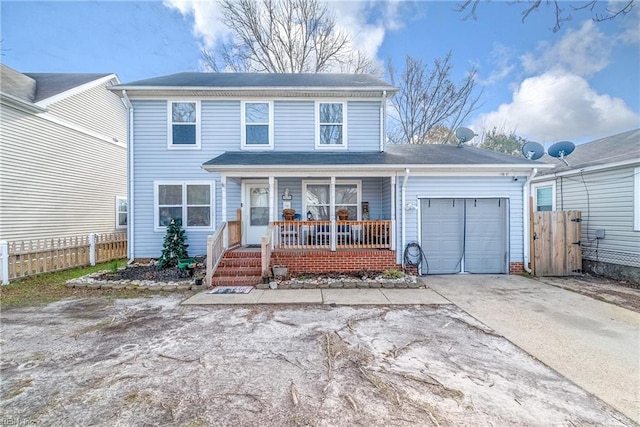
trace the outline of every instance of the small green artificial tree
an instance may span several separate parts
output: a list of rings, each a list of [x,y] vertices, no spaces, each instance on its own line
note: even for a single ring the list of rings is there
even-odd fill
[[[162,254],[157,263],[158,268],[176,267],[179,259],[188,258],[186,239],[185,233],[182,228],[180,219],[172,219],[168,226],[164,240]]]

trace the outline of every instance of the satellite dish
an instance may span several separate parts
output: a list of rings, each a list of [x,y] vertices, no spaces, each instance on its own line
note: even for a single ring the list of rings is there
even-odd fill
[[[523,156],[529,160],[536,160],[542,157],[544,153],[544,147],[540,143],[532,141],[528,141],[522,148],[522,152]]]
[[[471,140],[472,139],[476,136],[474,132],[470,129],[465,127],[461,127],[457,129],[455,133],[460,145]]]
[[[569,141],[561,141],[556,143],[555,143],[548,149],[548,153],[550,156],[558,158],[564,162],[568,166],[570,165],[564,158],[569,155],[574,151],[575,147],[574,143]]]

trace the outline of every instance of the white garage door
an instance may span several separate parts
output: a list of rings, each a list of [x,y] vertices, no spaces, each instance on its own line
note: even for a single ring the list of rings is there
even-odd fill
[[[464,272],[475,273],[507,273],[508,245],[507,199],[421,199],[421,246],[428,261],[422,263],[422,274],[448,274]]]

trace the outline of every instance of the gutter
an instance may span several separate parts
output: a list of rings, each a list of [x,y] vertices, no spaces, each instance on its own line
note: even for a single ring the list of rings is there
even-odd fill
[[[410,169],[406,167],[401,190],[401,213],[402,211],[401,220],[401,249],[403,252],[406,244],[406,211],[405,207],[406,199],[406,186],[407,186]],[[402,259],[402,264],[403,268],[405,267],[404,262],[404,256]]]
[[[134,193],[133,154],[133,114],[134,110],[126,91],[127,90],[122,90],[122,98],[128,111],[127,148],[127,179],[128,183],[127,206],[127,230],[128,252],[129,263],[133,263],[134,259],[134,227],[135,227],[133,219],[134,208],[133,197]]]
[[[523,185],[523,268],[527,273],[532,274],[532,269],[529,267],[530,259],[530,190],[531,181],[538,172],[537,168],[534,168]]]
[[[379,151],[384,152],[385,129],[386,111],[385,107],[386,105],[386,101],[387,93],[385,89],[382,95],[382,99],[380,107],[380,142]]]

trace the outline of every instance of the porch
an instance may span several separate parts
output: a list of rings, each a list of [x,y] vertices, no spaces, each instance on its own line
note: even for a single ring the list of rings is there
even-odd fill
[[[397,268],[393,224],[391,220],[361,221],[271,221],[260,245],[242,246],[242,221],[239,211],[237,220],[223,223],[216,233],[207,239],[207,284],[222,282],[215,278],[218,267],[227,275],[227,282],[247,284],[251,280],[261,284],[263,277],[271,277],[271,266],[280,265],[287,266],[290,274],[335,272],[380,271],[392,268]]]

